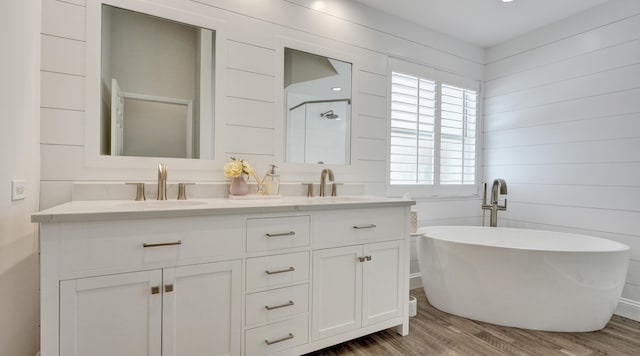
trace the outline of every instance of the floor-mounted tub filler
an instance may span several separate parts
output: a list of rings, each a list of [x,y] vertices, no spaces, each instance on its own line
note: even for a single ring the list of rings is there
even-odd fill
[[[451,226],[447,227],[428,227],[417,230],[424,235],[418,237],[418,254],[423,285],[429,302],[442,311],[476,320],[507,326],[538,330],[573,332],[584,332],[602,329],[610,319],[616,307],[625,283],[630,251],[627,245],[605,239],[582,235],[526,229]]]

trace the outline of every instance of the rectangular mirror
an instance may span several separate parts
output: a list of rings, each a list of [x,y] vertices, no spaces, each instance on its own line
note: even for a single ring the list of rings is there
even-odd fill
[[[284,95],[286,118],[286,162],[297,163],[331,164],[344,165],[350,164],[351,107],[352,64],[347,62],[285,47],[284,54]]]
[[[213,159],[213,100],[215,31],[173,21],[129,10],[102,4],[101,52],[101,72],[100,151],[101,155],[122,156],[190,158]]]

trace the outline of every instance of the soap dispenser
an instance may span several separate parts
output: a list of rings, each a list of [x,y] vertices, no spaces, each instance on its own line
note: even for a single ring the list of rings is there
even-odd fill
[[[265,188],[265,193],[268,195],[279,195],[279,188],[280,178],[274,169],[278,167],[272,164],[270,165],[271,169],[266,175],[264,182]]]

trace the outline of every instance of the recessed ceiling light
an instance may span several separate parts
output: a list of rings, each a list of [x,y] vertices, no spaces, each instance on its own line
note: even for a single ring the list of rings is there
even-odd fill
[[[331,90],[337,92],[341,91],[343,89],[340,87],[332,87]]]

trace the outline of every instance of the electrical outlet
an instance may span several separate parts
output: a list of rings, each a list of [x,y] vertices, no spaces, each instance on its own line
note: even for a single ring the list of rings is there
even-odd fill
[[[13,180],[11,181],[12,185],[12,201],[20,200],[25,199],[26,195],[26,180],[22,179],[16,179],[18,180]]]

